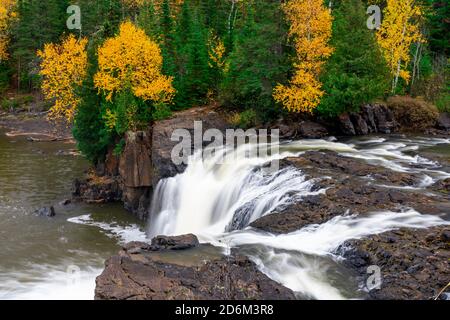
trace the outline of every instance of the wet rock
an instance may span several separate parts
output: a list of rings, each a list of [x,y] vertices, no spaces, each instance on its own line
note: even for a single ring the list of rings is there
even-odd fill
[[[361,115],[365,122],[366,122],[367,128],[369,133],[376,133],[378,132],[377,125],[375,119],[373,108],[371,105],[364,105],[361,109]]]
[[[67,206],[67,205],[71,204],[72,201],[70,199],[66,199],[62,201],[58,204],[61,206]]]
[[[303,121],[299,126],[299,132],[301,137],[309,139],[319,139],[328,136],[328,131],[325,127],[318,123],[310,121]]]
[[[35,216],[46,217],[54,217],[56,214],[53,206],[49,206],[51,207],[44,207],[37,210],[33,213]]]
[[[277,124],[271,127],[271,129],[277,129],[279,130],[279,134],[281,139],[292,139],[296,137],[298,132],[299,128],[298,124],[285,124],[281,122],[278,122]]]
[[[383,233],[379,235],[371,236],[365,239],[348,241],[336,251],[344,256],[346,265],[357,272],[362,286],[364,286],[368,277],[367,267],[375,265],[380,267],[382,275],[380,288],[368,291],[368,296],[372,299],[406,300],[415,299],[426,300],[435,298],[440,291],[447,285],[450,278],[450,270],[448,262],[450,258],[450,247],[447,236],[450,231],[449,226],[444,226],[421,230],[405,229]]]
[[[163,249],[168,250],[182,250],[197,247],[199,244],[198,238],[192,234],[188,234],[186,235],[176,236],[172,237],[164,236],[159,236],[152,239],[151,245],[159,250]]]
[[[185,246],[177,249],[187,253],[197,249],[196,238],[191,235],[174,238],[160,237],[152,241],[155,245],[137,242],[127,244],[119,254],[108,259],[103,273],[96,280],[95,298],[103,300],[182,300],[227,299],[295,299],[293,292],[270,279],[258,270],[254,264],[245,257],[234,255],[227,257],[220,257],[189,266],[176,263],[172,260],[163,258],[174,249],[173,244]]]
[[[354,136],[355,135],[365,135],[369,133],[380,133],[387,134],[395,132],[399,129],[399,125],[395,118],[393,113],[386,105],[380,104],[369,104],[362,106],[360,111],[349,114],[345,113],[338,117],[339,129],[340,133],[344,135]]]
[[[398,124],[395,119],[393,112],[385,105],[378,104],[374,104],[373,107],[374,118],[377,126],[377,131],[380,133],[389,134],[395,132],[398,128]]]
[[[349,115],[350,114],[343,114],[338,117],[338,119],[339,123],[342,134],[352,136],[356,135],[356,131],[354,126]]]
[[[437,121],[437,128],[442,130],[449,131],[450,131],[450,114],[448,113],[441,113]]]
[[[72,195],[75,200],[81,200],[87,203],[105,203],[121,201],[122,197],[122,189],[119,177],[98,176],[91,172],[85,180],[81,180],[77,179],[73,182],[72,191]]]
[[[332,151],[319,152],[315,151],[309,151],[298,157],[285,159],[279,162],[281,168],[292,166],[301,170],[311,178],[317,179],[314,190],[324,190],[322,194],[304,197],[273,213],[265,216],[251,223],[252,227],[275,233],[287,233],[296,231],[307,225],[324,223],[337,216],[356,214],[361,215],[384,210],[396,211],[400,208],[405,206],[413,208],[420,212],[427,214],[439,214],[448,210],[447,201],[442,198],[408,190],[392,189],[379,185],[386,184],[408,186],[420,181],[420,177],[406,173],[400,173],[381,167],[372,166],[362,160],[344,157]],[[322,179],[325,175],[328,179]]]
[[[355,131],[357,135],[365,135],[369,133],[369,128],[366,121],[364,119],[359,113],[352,113],[350,116],[352,120],[352,122],[354,126]]]
[[[448,196],[450,200],[450,178],[446,178],[448,179],[441,180],[432,185],[431,189],[444,194]]]

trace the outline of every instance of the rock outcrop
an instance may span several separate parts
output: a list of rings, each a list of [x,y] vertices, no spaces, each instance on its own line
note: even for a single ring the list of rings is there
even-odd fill
[[[363,239],[350,241],[341,246],[338,250],[345,259],[345,264],[356,271],[361,275],[359,280],[361,285],[365,284],[369,275],[367,271],[369,266],[375,265],[381,267],[381,285],[379,289],[375,289],[368,292],[368,297],[372,299],[393,300],[427,300],[437,298],[445,299],[445,294],[450,294],[450,289],[446,290],[439,294],[449,282],[450,276],[450,227],[435,227],[425,230],[416,230],[404,229],[388,232]]]
[[[122,189],[120,181],[117,176],[112,177],[110,176],[98,176],[96,173],[92,172],[88,174],[87,179],[81,180],[77,179],[73,182],[72,191],[72,197],[76,200],[81,200],[87,203],[105,203],[112,202],[121,201],[122,197]]]
[[[126,209],[144,220],[146,219],[154,190],[161,179],[171,177],[185,170],[185,164],[176,165],[172,160],[172,150],[180,141],[172,141],[172,134],[177,130],[187,130],[192,136],[192,145],[194,141],[194,121],[201,121],[202,134],[206,129],[217,129],[223,132],[229,127],[225,117],[213,108],[195,108],[179,112],[171,118],[155,122],[148,131],[128,132],[125,136],[125,143],[123,151],[120,156],[115,155],[113,148],[108,151],[105,161],[97,165],[96,172],[92,172],[85,181],[75,181],[73,189],[73,196],[90,203],[100,203],[118,201],[122,201]]]
[[[349,136],[358,135],[365,135],[371,133],[380,133],[387,134],[395,132],[399,129],[399,125],[395,118],[393,113],[386,105],[380,104],[374,104],[370,105],[364,105],[358,113],[343,114],[338,117],[339,124],[338,133]]]
[[[152,151],[153,183],[154,188],[160,180],[166,178],[174,176],[179,173],[182,173],[185,169],[185,164],[177,165],[173,163],[171,155],[173,148],[181,142],[177,140],[172,141],[172,134],[177,130],[187,130],[191,136],[191,146],[194,151],[194,126],[196,121],[200,121],[201,125],[202,135],[206,129],[216,129],[224,133],[229,126],[224,116],[216,110],[212,108],[195,108],[179,112],[174,117],[164,120],[156,122],[153,126]],[[207,141],[204,145],[210,144]]]
[[[161,237],[154,239],[151,244],[146,243],[134,242],[127,245],[116,255],[107,260],[105,270],[96,280],[95,298],[105,300],[193,300],[216,299],[259,299],[294,299],[295,297],[292,291],[282,286],[261,273],[252,262],[245,257],[237,255],[227,257],[219,255],[206,261],[204,255],[200,255],[198,260],[186,263],[181,256],[177,262],[170,258],[173,251],[182,252],[202,250],[202,246],[194,236],[188,235],[175,238]]]
[[[152,163],[152,135],[150,130],[148,131],[128,132],[125,139],[126,143],[123,151],[119,159],[119,174],[122,184],[122,200],[126,209],[134,213],[141,219],[145,219],[148,208],[150,204],[152,192],[152,180],[153,176]]]
[[[396,211],[405,206],[414,208],[423,213],[438,213],[445,209],[447,200],[443,197],[428,195],[421,192],[416,192],[394,188],[387,188],[379,185],[391,185],[395,187],[415,186],[420,180],[420,176],[408,173],[396,172],[389,169],[368,164],[362,160],[342,156],[332,151],[310,151],[298,157],[285,159],[280,162],[280,167],[295,167],[303,171],[311,178],[317,178],[314,190],[325,189],[326,191],[321,194],[305,197],[278,211],[254,221],[250,226],[274,233],[288,233],[298,230],[307,225],[323,223],[337,216],[351,214],[366,214],[382,210],[389,210]],[[320,177],[330,177],[325,179]]]

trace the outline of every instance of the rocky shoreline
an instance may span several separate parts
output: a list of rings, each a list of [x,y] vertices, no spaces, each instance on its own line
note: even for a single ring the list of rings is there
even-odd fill
[[[100,300],[197,300],[217,299],[240,300],[295,300],[295,293],[270,279],[259,271],[254,263],[244,256],[237,255],[225,256],[218,254],[214,257],[204,262],[204,252],[200,251],[208,246],[199,244],[197,238],[193,235],[175,237],[158,237],[152,240],[152,244],[136,242],[129,243],[116,255],[107,260],[105,269],[96,281],[95,299]],[[195,255],[196,250],[200,252],[198,258],[184,264],[170,260],[170,254],[184,254]]]

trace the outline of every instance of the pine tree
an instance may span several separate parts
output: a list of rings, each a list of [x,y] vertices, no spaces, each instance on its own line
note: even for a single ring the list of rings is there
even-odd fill
[[[77,94],[82,97],[74,120],[73,131],[74,138],[76,139],[78,148],[88,160],[95,164],[104,159],[109,145],[113,144],[114,138],[112,133],[108,131],[104,123],[102,110],[103,98],[99,95],[97,90],[94,85],[94,76],[98,68],[98,64],[96,52],[98,43],[92,42],[88,48],[88,59],[90,62],[88,69],[87,76],[83,84],[79,89]]]
[[[38,65],[36,55],[37,50],[42,48],[45,43],[57,42],[63,33],[67,31],[66,24],[66,10],[69,3],[65,0],[49,0],[45,1],[33,0],[18,0],[17,9],[19,19],[12,29],[12,43],[11,47],[12,55],[14,59],[18,76],[17,85],[19,89],[33,89],[36,84],[38,70]]]
[[[321,78],[325,94],[318,108],[319,112],[327,116],[334,116],[344,112],[355,111],[363,104],[383,95],[389,84],[389,75],[385,61],[377,44],[374,33],[365,27],[367,18],[364,7],[360,0],[342,0],[333,7],[334,20],[333,25],[333,35],[330,46],[335,47],[335,51],[325,66],[325,72]]]
[[[204,20],[199,7],[194,7],[189,0],[185,0],[181,9],[179,16],[175,37],[177,59],[177,71],[175,75],[175,86],[178,92],[175,102],[176,109],[189,107],[198,104],[202,104],[205,100],[208,90],[211,86],[210,79],[210,72],[208,64],[207,31],[203,22]]]
[[[284,45],[286,41],[287,27],[284,21],[284,16],[281,10],[279,1],[259,1],[252,3],[246,3],[245,12],[237,22],[234,47],[227,61],[228,67],[222,87],[220,97],[223,103],[231,107],[241,109],[255,109],[263,120],[275,117],[279,110],[275,105],[272,95],[273,90],[277,83],[286,82],[286,76],[290,67],[288,59],[288,50]]]
[[[424,0],[426,5],[428,5],[429,9],[427,13],[427,21],[428,19],[427,27],[429,35],[429,42],[431,50],[438,53],[444,54],[448,56],[450,53],[450,40],[449,36],[450,32],[450,25],[449,21],[450,13],[450,1],[434,0]]]

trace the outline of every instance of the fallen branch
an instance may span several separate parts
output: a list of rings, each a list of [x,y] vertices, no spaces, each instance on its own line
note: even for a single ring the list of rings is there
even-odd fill
[[[438,300],[439,297],[444,293],[446,289],[450,287],[450,281],[438,294],[435,298],[434,300]]]

